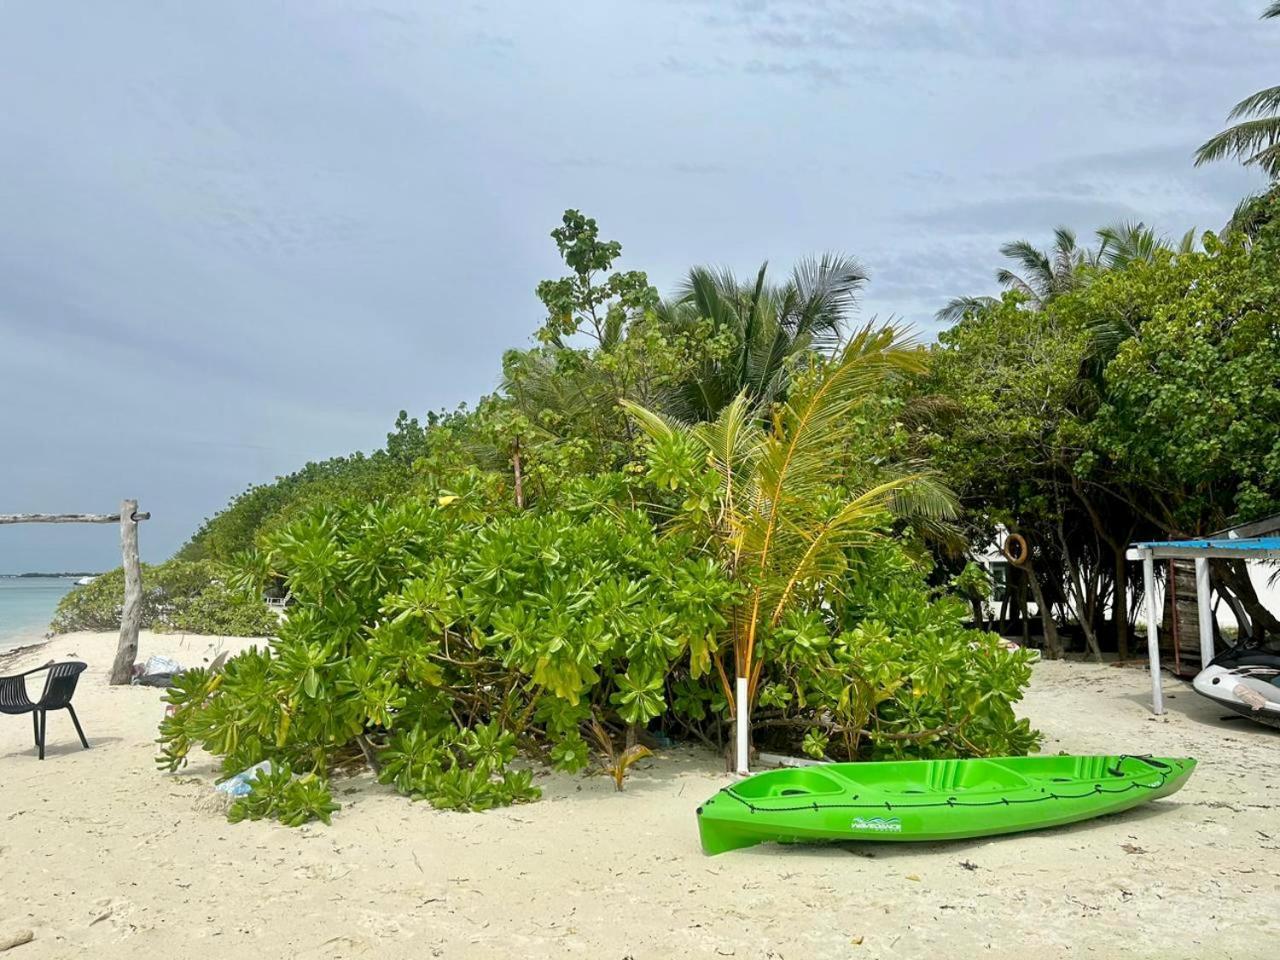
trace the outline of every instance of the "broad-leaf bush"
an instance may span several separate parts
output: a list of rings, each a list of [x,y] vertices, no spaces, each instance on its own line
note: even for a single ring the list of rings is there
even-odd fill
[[[146,629],[228,636],[269,636],[278,628],[278,617],[262,602],[260,594],[256,596],[232,589],[228,584],[229,572],[209,561],[187,561],[174,559],[159,565],[142,565],[143,592],[140,625]],[[122,568],[117,568],[94,579],[91,583],[73,588],[59,603],[50,628],[55,634],[83,630],[119,630],[124,589]]]
[[[593,748],[619,782],[640,751],[619,745],[651,726],[709,741],[720,736],[729,713],[717,666],[733,632],[728,618],[745,596],[719,563],[685,534],[659,536],[647,515],[630,507],[600,502],[583,492],[583,509],[530,512],[477,522],[435,498],[316,511],[276,532],[250,570],[284,578],[295,601],[270,650],[253,649],[229,661],[221,674],[189,671],[167,695],[173,710],[161,727],[162,766],[176,770],[196,744],[217,755],[227,776],[265,760],[323,782],[339,764],[371,758],[385,784],[443,809],[476,810],[537,798],[530,768],[512,769],[520,755],[570,771],[586,768]],[[1034,746],[1035,736],[1010,711],[1029,675],[1025,663],[986,635],[963,628],[963,601],[931,601],[916,563],[890,541],[869,559],[849,559],[846,590],[838,602],[797,609],[763,639],[769,667],[763,677],[760,740],[848,757],[1021,753]]]
[[[631,508],[527,513],[476,524],[438,498],[316,512],[278,531],[253,569],[285,578],[295,602],[270,651],[253,650],[231,660],[216,678],[192,671],[168,696],[174,710],[161,727],[162,765],[176,769],[197,742],[220,757],[227,775],[269,758],[321,777],[343,760],[381,754],[383,779],[404,792],[455,809],[478,809],[536,796],[526,775],[507,769],[517,747],[569,769],[580,769],[587,758],[582,733],[600,722],[620,732],[669,713],[667,680],[689,673],[689,652],[705,674],[705,651],[727,627],[722,615],[736,590],[715,564],[678,538],[659,540],[645,515]]]

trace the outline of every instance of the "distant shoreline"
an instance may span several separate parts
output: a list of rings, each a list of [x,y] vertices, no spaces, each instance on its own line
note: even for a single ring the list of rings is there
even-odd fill
[[[76,578],[94,576],[100,576],[100,573],[91,571],[83,571],[79,572],[58,572],[54,573],[34,572],[27,572],[15,574],[0,574],[0,579],[31,579],[44,578],[57,579]]]
[[[6,669],[16,662],[31,654],[48,645],[52,639],[52,635],[44,638],[21,642],[21,645],[0,650],[0,669]]]

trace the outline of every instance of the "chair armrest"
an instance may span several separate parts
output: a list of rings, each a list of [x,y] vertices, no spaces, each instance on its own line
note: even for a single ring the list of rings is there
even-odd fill
[[[26,709],[31,703],[26,687],[25,674],[10,676],[0,677],[0,712],[6,712],[3,707]]]
[[[7,680],[14,680],[23,678],[40,672],[49,670],[55,664],[54,660],[40,666],[35,667],[21,673],[7,676],[0,676],[0,682]]]

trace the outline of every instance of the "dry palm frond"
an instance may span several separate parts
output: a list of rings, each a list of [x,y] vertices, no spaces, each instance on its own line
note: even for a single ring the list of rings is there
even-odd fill
[[[625,778],[630,767],[639,760],[652,755],[652,751],[645,745],[636,743],[620,752],[616,748],[612,738],[606,729],[592,717],[590,729],[591,735],[606,758],[602,763],[602,770],[613,778],[616,791],[623,791]]]

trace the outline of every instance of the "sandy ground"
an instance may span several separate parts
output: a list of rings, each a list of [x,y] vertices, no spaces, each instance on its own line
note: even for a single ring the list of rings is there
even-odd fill
[[[74,655],[92,663],[75,700],[93,749],[83,752],[65,715],[50,715],[47,761],[37,762],[27,717],[0,717],[0,941],[29,928],[36,938],[2,955],[20,960],[85,957],[408,957],[759,958],[1063,957],[1274,958],[1280,927],[1280,733],[1242,721],[1222,722],[1220,710],[1168,679],[1170,714],[1158,720],[1147,713],[1145,673],[1093,665],[1041,663],[1024,710],[1047,735],[1047,751],[1193,755],[1200,769],[1180,794],[1117,816],[1042,833],[952,844],[891,846],[866,843],[808,848],[765,846],[707,859],[699,850],[693,808],[728,780],[715,757],[692,750],[672,750],[637,770],[621,795],[602,777],[545,776],[542,802],[483,814],[444,813],[400,799],[365,776],[336,784],[343,807],[330,828],[228,823],[208,805],[214,768],[205,757],[176,776],[158,772],[152,761],[160,691],[105,686],[115,637],[80,633],[24,654],[0,673]],[[143,634],[141,656],[163,653],[191,665],[242,642]]]

